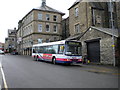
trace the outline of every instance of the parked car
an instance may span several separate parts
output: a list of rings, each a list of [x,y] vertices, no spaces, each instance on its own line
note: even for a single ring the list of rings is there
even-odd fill
[[[4,51],[0,50],[0,54],[5,54]]]

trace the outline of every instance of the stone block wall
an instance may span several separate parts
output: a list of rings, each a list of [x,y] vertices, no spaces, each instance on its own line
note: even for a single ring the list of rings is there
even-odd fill
[[[89,30],[80,40],[82,43],[83,48],[82,46],[82,52],[83,56],[87,54],[87,45],[85,41],[87,41],[97,39],[99,38],[100,40],[100,63],[105,64],[113,64],[114,63],[113,59],[114,61],[113,56],[114,58],[113,53],[112,41],[113,43],[112,38],[112,36],[103,32],[93,29],[91,30]]]

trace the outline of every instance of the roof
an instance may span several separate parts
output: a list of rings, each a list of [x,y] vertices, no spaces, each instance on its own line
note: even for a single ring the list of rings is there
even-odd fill
[[[84,33],[85,34],[91,29],[97,30],[101,32],[105,33],[109,35],[114,35],[116,37],[120,36],[118,34],[118,29],[105,28],[99,27],[94,27],[92,26],[88,28],[85,32],[76,34],[67,38],[66,40],[79,40],[83,35],[84,37]]]
[[[73,35],[67,38],[66,40],[76,40],[77,38],[77,40],[83,36],[85,34],[83,33],[80,33]]]
[[[34,8],[23,17],[22,20],[19,21],[19,23],[28,15],[34,10],[46,11],[51,12],[58,13],[62,15],[64,15],[66,14],[62,12],[57,10],[50,7],[45,4],[43,5],[39,6],[41,7]]]
[[[81,1],[83,0],[76,0],[72,6],[67,10],[69,10],[76,5]]]
[[[99,9],[104,9],[101,4],[100,2],[90,2],[91,7]]]
[[[35,9],[43,11],[53,12],[58,13],[64,15],[66,14],[64,13],[62,13],[62,12],[52,8],[46,5],[42,6],[41,6],[37,8],[33,8]]]
[[[88,0],[89,1],[85,0],[76,0],[72,6],[67,10],[69,10],[80,2],[88,2],[90,3],[91,7],[101,9],[105,9],[101,6],[100,2],[89,2],[90,1]]]
[[[118,29],[105,28],[99,27],[95,27],[91,26],[91,28],[105,33],[111,35],[115,35],[113,36],[118,37],[119,36],[118,33]]]

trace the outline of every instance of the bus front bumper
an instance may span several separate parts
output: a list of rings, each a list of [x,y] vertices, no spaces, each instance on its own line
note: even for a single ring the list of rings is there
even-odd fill
[[[57,61],[56,59],[56,63],[65,63],[63,64],[67,63],[69,64],[76,63],[82,63],[82,61]]]

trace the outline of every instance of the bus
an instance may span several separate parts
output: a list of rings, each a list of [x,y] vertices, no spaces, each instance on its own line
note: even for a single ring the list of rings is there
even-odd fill
[[[54,42],[45,43],[33,45],[32,50],[32,56],[34,59],[35,60],[42,60],[52,62],[54,64],[59,63],[70,64],[81,63],[83,62],[82,57],[82,50],[81,52],[82,47],[81,42],[77,41],[63,40],[62,41],[58,41]]]

